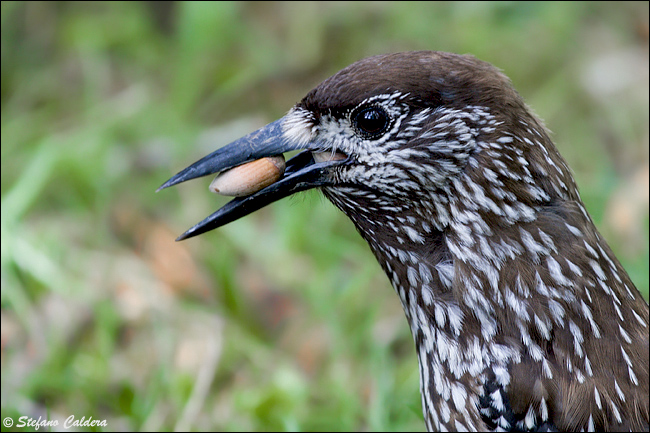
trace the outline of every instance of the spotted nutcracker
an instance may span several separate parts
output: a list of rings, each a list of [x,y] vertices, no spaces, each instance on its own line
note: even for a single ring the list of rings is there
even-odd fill
[[[260,158],[302,149],[268,187],[250,188],[178,238],[185,239],[222,226],[293,193],[317,187],[351,219],[372,250],[400,298],[414,338],[419,362],[422,404],[428,430],[622,430],[649,430],[648,380],[649,356],[648,306],[594,225],[580,198],[575,181],[540,120],[529,110],[506,76],[490,64],[465,55],[422,51],[374,56],[352,64],[314,88],[282,118],[210,154],[171,178],[160,189],[194,178],[220,172]]]

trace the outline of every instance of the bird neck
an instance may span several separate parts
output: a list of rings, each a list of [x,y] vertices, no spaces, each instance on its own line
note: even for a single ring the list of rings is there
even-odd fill
[[[370,247],[398,295],[413,335],[419,363],[422,401],[425,420],[430,430],[438,430],[444,426],[453,429],[462,427],[485,429],[480,410],[487,383],[506,388],[510,381],[508,365],[521,362],[521,349],[509,342],[522,340],[518,326],[510,326],[505,330],[498,325],[514,315],[506,310],[503,289],[497,282],[505,258],[511,258],[524,252],[512,239],[515,227],[526,223],[492,225],[489,229],[479,221],[465,218],[463,209],[449,202],[446,208],[439,206],[434,208],[450,218],[445,226],[436,216],[420,214],[424,207],[413,202],[414,208],[395,207],[399,212],[384,212],[370,216],[365,214],[374,205],[359,203],[362,198],[357,192],[354,197],[356,206],[349,206],[350,194],[338,188],[334,193],[325,191],[328,198],[348,215]],[[473,215],[482,215],[479,203],[470,205],[475,207]],[[493,255],[476,254],[489,246]],[[527,218],[528,211],[510,215]]]
[[[463,294],[454,293],[452,286],[455,276],[454,258],[448,244],[453,238],[407,210],[400,214],[385,213],[368,218],[358,212],[347,212],[351,208],[342,205],[340,197],[327,195],[335,204],[346,212],[368,244],[391,282],[400,299],[414,339],[419,363],[422,401],[425,420],[429,430],[439,430],[442,425],[480,429],[483,423],[478,409],[485,379],[481,377],[490,366],[498,374],[507,375],[506,365],[512,357],[519,356],[517,352],[494,344],[492,350],[497,356],[486,356],[486,351],[490,350],[481,334],[482,324],[477,317],[493,328],[495,310],[480,305],[475,307],[483,312],[475,316],[463,301]]]

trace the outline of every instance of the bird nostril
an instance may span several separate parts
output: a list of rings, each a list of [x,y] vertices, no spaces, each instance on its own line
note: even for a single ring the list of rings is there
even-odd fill
[[[313,157],[315,162],[319,163],[323,162],[332,161],[345,160],[348,156],[341,152],[326,151],[322,152],[312,152]]]

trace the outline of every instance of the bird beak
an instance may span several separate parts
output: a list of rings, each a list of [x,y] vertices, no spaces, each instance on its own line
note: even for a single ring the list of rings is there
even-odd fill
[[[222,226],[247,215],[269,204],[300,191],[333,184],[329,173],[332,167],[346,162],[340,159],[315,163],[311,150],[323,149],[315,143],[306,143],[288,139],[283,132],[283,124],[286,118],[284,117],[213,152],[176,174],[159,187],[158,191],[185,181],[205,176],[226,170],[244,163],[294,150],[308,149],[287,161],[284,173],[278,181],[258,191],[243,197],[237,197],[178,237],[177,241],[193,237]]]

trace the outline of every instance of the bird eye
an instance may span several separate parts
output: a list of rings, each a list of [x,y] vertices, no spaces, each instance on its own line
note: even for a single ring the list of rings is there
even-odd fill
[[[389,116],[383,108],[379,107],[367,107],[359,111],[352,116],[353,123],[357,130],[367,137],[372,138],[384,133],[388,127],[389,123]]]

